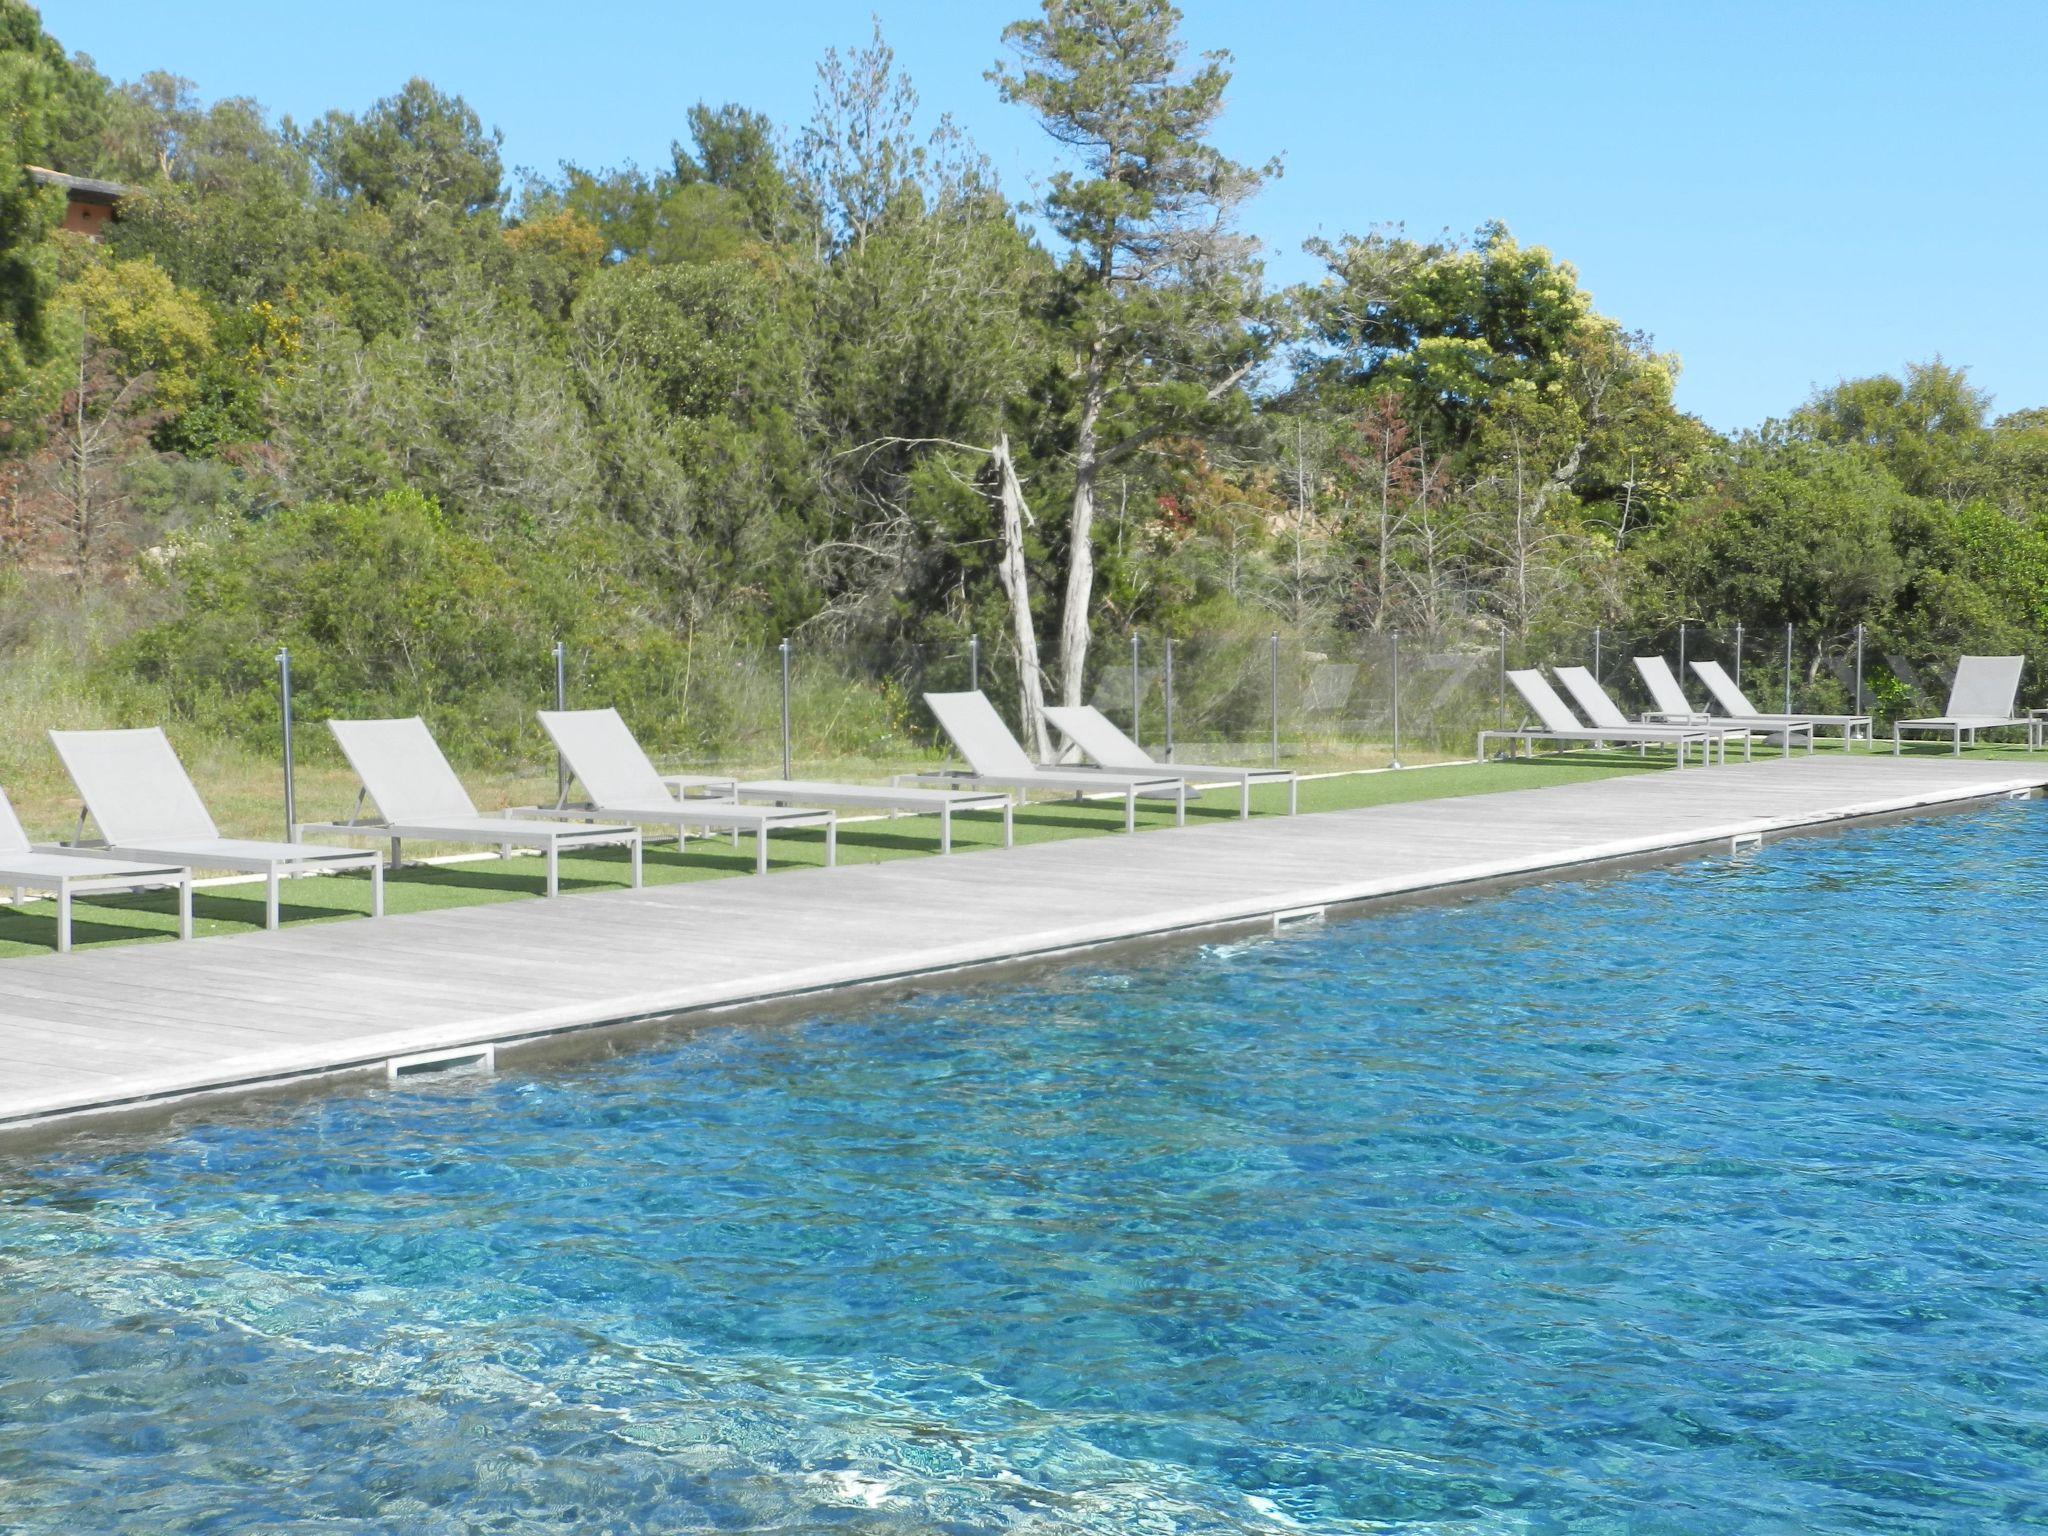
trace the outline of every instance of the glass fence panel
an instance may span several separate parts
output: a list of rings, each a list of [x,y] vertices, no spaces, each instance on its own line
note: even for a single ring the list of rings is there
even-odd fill
[[[1557,669],[1584,667],[1607,704],[1632,721],[1688,712],[1871,714],[1882,734],[1892,718],[1943,713],[1962,645],[1858,631],[1709,624],[1687,618],[1660,625],[1594,626],[1524,636],[1479,623],[1436,636],[1391,632],[1105,632],[1092,638],[1079,696],[1160,761],[1283,764],[1311,771],[1340,771],[1469,758],[1479,731],[1536,723],[1507,674],[1526,667],[1542,671],[1582,719],[1590,714]],[[828,636],[792,636],[786,662],[781,647],[686,641],[681,659],[565,647],[561,691],[571,709],[617,703],[664,772],[773,777],[787,771],[799,777],[874,779],[931,769],[951,760],[951,750],[922,699],[927,692],[981,690],[1032,755],[1040,753],[1020,692],[1022,669],[1010,636],[961,632],[914,644],[863,645]],[[504,739],[532,744],[518,774],[537,794],[554,783],[554,759],[528,713],[503,721]],[[531,708],[556,703],[555,657],[535,658]],[[1041,659],[1044,702],[1063,698],[1054,655]],[[2044,679],[2029,668],[2018,707],[2033,702]],[[1046,730],[1047,757],[1066,749],[1059,731]],[[1662,661],[1655,684],[1643,661]]]

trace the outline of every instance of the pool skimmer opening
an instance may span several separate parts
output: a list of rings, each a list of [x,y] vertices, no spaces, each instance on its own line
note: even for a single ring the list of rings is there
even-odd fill
[[[1277,932],[1286,929],[1320,923],[1326,921],[1327,909],[1324,905],[1283,910],[1273,913],[1271,921],[1273,931]]]
[[[1729,851],[1731,855],[1759,849],[1763,846],[1764,839],[1762,833],[1751,833],[1735,834],[1730,840]]]
[[[495,1073],[495,1046],[488,1044],[388,1059],[386,1063],[387,1082],[395,1082],[422,1077],[455,1073],[472,1074]]]

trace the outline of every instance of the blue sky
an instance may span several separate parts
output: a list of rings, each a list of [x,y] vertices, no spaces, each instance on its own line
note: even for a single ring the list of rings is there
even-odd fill
[[[1600,308],[1682,357],[1680,404],[1725,429],[1784,413],[1819,385],[1941,354],[1995,394],[1998,410],[2048,404],[2048,96],[2036,77],[2048,50],[2048,5],[2033,2],[1749,4],[1749,0],[1450,0],[1436,5],[1347,0],[1184,0],[1191,46],[1229,48],[1237,62],[1223,143],[1245,160],[1283,154],[1286,173],[1248,212],[1277,281],[1315,276],[1301,240],[1399,222],[1420,236],[1503,218],[1518,237],[1572,261]],[[873,11],[932,113],[951,112],[995,162],[1012,197],[1029,196],[1053,149],[1023,112],[1003,106],[982,76],[1024,0],[767,0],[753,5],[617,0],[578,9],[513,0],[356,0],[344,7],[233,0],[44,0],[45,26],[119,79],[160,67],[191,77],[206,96],[246,94],[303,120],[333,105],[358,110],[417,72],[463,95],[504,134],[508,165],[661,163],[690,103],[740,101],[791,125],[809,114],[815,64],[825,48],[863,43]]]

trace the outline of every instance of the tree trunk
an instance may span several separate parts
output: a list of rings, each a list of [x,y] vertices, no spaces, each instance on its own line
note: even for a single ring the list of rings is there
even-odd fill
[[[1094,570],[1092,540],[1099,455],[1097,431],[1105,396],[1102,362],[1102,342],[1099,336],[1091,349],[1076,442],[1075,479],[1070,518],[1068,563],[1060,639],[1061,694],[1063,703],[1071,708],[1083,703]]]
[[[1029,514],[1012,458],[1007,434],[1003,434],[993,450],[1002,523],[1003,553],[998,575],[1011,607],[1013,635],[1018,660],[1019,722],[1037,761],[1044,762],[1050,758],[1050,744],[1046,725],[1040,655],[1029,601],[1027,569],[1023,549],[1023,525]]]

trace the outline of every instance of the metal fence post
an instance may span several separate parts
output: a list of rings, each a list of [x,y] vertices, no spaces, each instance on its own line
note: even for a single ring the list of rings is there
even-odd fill
[[[1859,622],[1856,628],[1855,685],[1855,703],[1853,713],[1861,715],[1863,712],[1865,625]]]
[[[1677,673],[1681,680],[1686,676],[1687,628],[1685,621],[1681,620],[1678,626]]]
[[[1140,664],[1140,636],[1134,631],[1130,638],[1131,735],[1134,743],[1141,742],[1140,731],[1141,681]]]
[[[979,691],[979,643],[978,634],[971,634],[969,651],[970,671],[970,691]]]
[[[1794,642],[1794,626],[1788,622],[1785,626],[1784,704],[1784,713],[1789,715],[1792,711],[1793,696]]]
[[[1736,687],[1740,690],[1742,679],[1743,636],[1743,624],[1738,621],[1735,627],[1734,662],[1734,680]]]
[[[1169,636],[1164,639],[1163,685],[1164,689],[1164,742],[1165,760],[1171,764],[1174,753],[1174,640]]]
[[[298,837],[296,815],[292,689],[289,650],[281,647],[275,658],[279,668],[279,689],[282,736],[282,764],[286,842],[295,842]]]
[[[1597,679],[1601,676],[1602,656],[1602,627],[1597,624],[1593,632],[1592,665],[1593,676]]]
[[[1401,700],[1401,666],[1400,633],[1397,627],[1391,633],[1392,654],[1391,659],[1392,747],[1390,761],[1390,767],[1400,768]]]
[[[565,644],[558,640],[553,649],[554,673],[554,707],[558,712],[567,710]],[[557,764],[558,805],[565,804],[568,784],[565,758],[558,749],[556,754]]]
[[[792,777],[790,684],[791,668],[791,643],[786,636],[780,643],[781,687],[781,751],[782,777],[786,780]]]
[[[1278,766],[1280,759],[1280,638],[1276,630],[1271,636],[1270,676],[1271,756],[1271,765]]]

